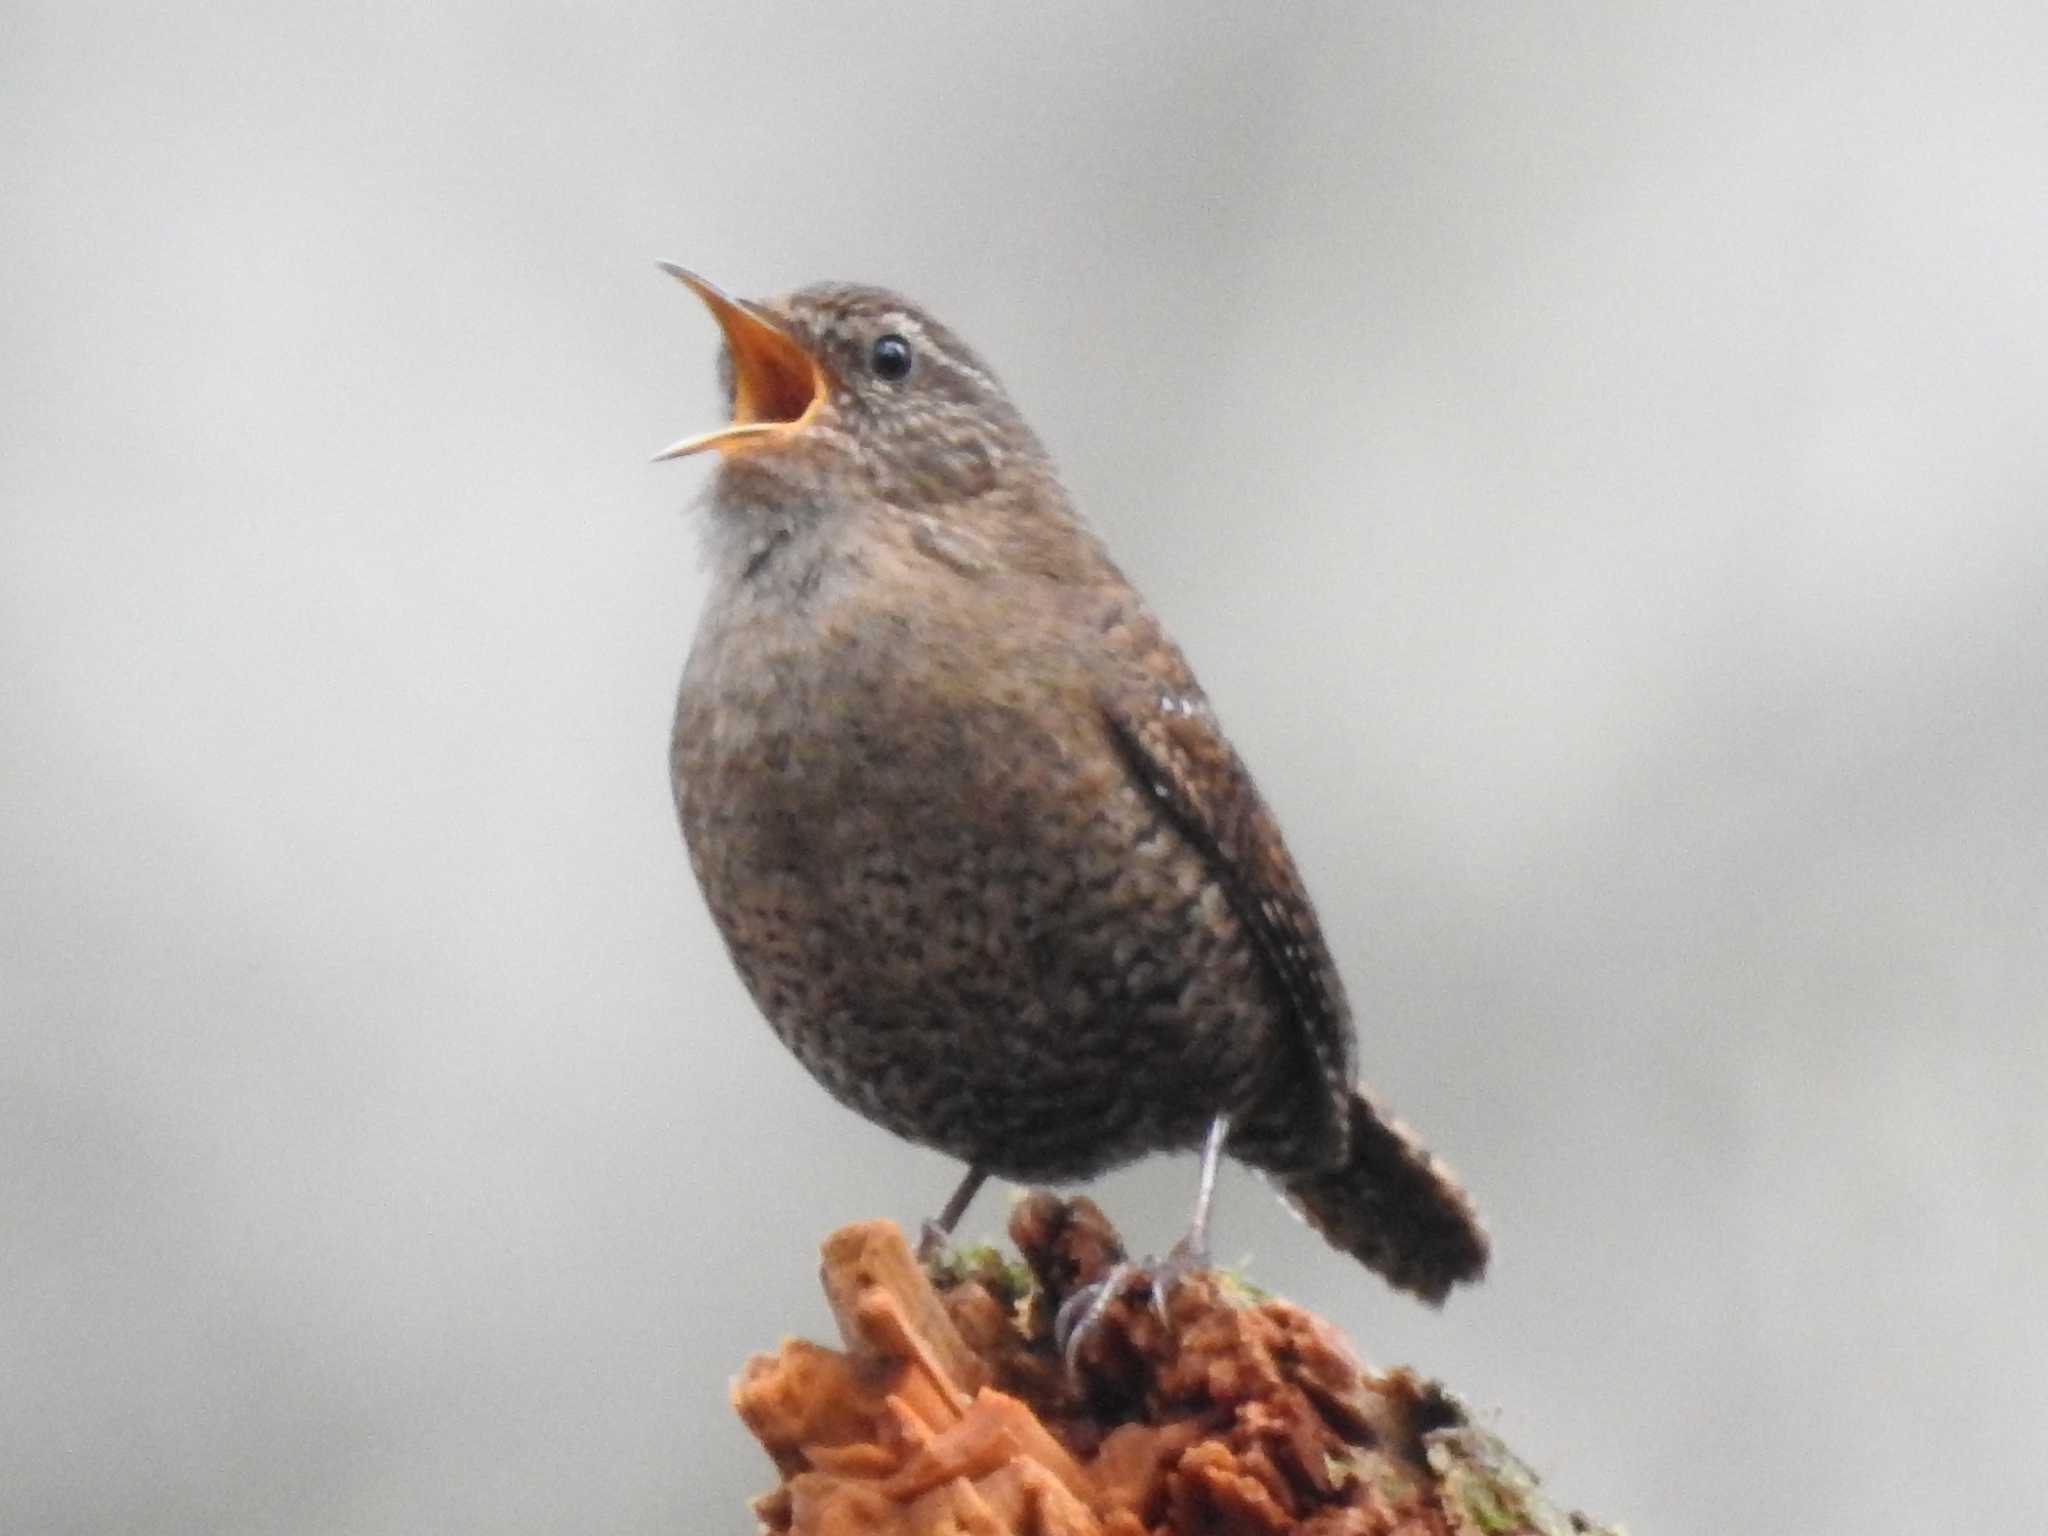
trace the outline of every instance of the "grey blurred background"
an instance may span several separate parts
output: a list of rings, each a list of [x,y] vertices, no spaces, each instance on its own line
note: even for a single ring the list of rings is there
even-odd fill
[[[829,1325],[813,1281],[815,1239],[843,1220],[933,1211],[954,1170],[839,1111],[771,1040],[734,980],[688,877],[664,778],[669,704],[702,589],[689,513],[704,471],[645,456],[716,419],[712,326],[650,259],[681,258],[744,293],[845,275],[920,297],[992,357],[1133,574],[1178,631],[1291,832],[1358,1002],[1371,1076],[1479,1191],[1499,1244],[1491,1282],[1430,1315],[1327,1251],[1242,1174],[1223,1188],[1221,1254],[1345,1325],[1368,1356],[1441,1373],[1530,1455],[1562,1498],[1646,1534],[2044,1523],[2048,856],[2048,22],[2037,8],[1673,4],[921,8],[21,5],[0,8],[0,1529],[10,1532],[738,1532],[770,1468],[726,1412],[724,1383],[748,1351]],[[1193,1175],[1160,1159],[1097,1190],[1142,1245],[1171,1240]]]

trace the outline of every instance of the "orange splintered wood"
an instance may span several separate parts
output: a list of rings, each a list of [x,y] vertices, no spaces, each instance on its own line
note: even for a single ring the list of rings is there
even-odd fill
[[[1061,1300],[1102,1276],[1123,1250],[1094,1205],[1038,1195],[1016,1208],[1010,1230],[1038,1287],[991,1255],[954,1256],[942,1272],[943,1300],[890,1223],[845,1228],[825,1243],[824,1281],[849,1348],[843,1353],[796,1341],[750,1363],[734,1390],[735,1405],[777,1462],[781,1485],[754,1502],[763,1536],[1449,1536],[1483,1531],[1488,1536],[1610,1535],[1544,1500],[1532,1475],[1437,1387],[1404,1371],[1368,1372],[1329,1325],[1288,1303],[1248,1295],[1217,1276],[1193,1274],[1178,1285],[1162,1320],[1141,1287],[1113,1302],[1071,1371],[1048,1334]]]
[[[1073,1497],[1090,1506],[1100,1507],[1097,1487],[1091,1476],[1053,1435],[1024,1402],[986,1387],[978,1396],[973,1412],[985,1413],[1002,1424],[1007,1437],[1019,1448],[1017,1453],[1025,1464],[1045,1469]]]
[[[1020,1400],[985,1388],[963,1418],[933,1439],[901,1468],[886,1486],[896,1497],[909,1498],[955,1478],[982,1479],[1020,1461],[1040,1467],[1071,1497],[1087,1505],[1095,1503],[1096,1490],[1089,1476]]]
[[[1088,1470],[1098,1489],[1098,1509],[1131,1511],[1141,1524],[1156,1520],[1163,1497],[1164,1474],[1192,1444],[1204,1437],[1204,1426],[1194,1419],[1162,1425],[1124,1424],[1108,1433]]]
[[[786,1340],[777,1355],[758,1355],[749,1360],[732,1387],[732,1402],[741,1419],[785,1472],[800,1470],[818,1449],[868,1444],[875,1442],[889,1418],[882,1387],[901,1370],[864,1367],[847,1355],[804,1340]]]
[[[1039,1536],[1099,1536],[1102,1528],[1093,1511],[1042,1464],[1022,1457],[1002,1466],[976,1484],[977,1492],[1006,1523],[1007,1529]]]
[[[841,1228],[830,1235],[822,1246],[821,1276],[826,1294],[849,1350],[922,1365],[940,1382],[964,1397],[978,1390],[987,1381],[987,1367],[963,1340],[895,1224],[888,1221],[872,1221]]]
[[[1276,1500],[1264,1480],[1247,1470],[1239,1455],[1223,1444],[1212,1440],[1193,1447],[1181,1460],[1167,1483],[1177,1529],[1230,1532],[1235,1536],[1283,1536],[1295,1528],[1296,1518]]]
[[[997,1509],[972,1482],[959,1478],[934,1488],[902,1508],[898,1526],[893,1529],[917,1536],[1011,1536],[1021,1528],[1006,1512]]]
[[[902,1506],[886,1496],[876,1485],[812,1472],[799,1475],[789,1482],[791,1530],[809,1536],[885,1536],[889,1533],[905,1531]]]
[[[956,1422],[962,1413],[961,1395],[927,1363],[915,1362],[901,1365],[889,1400],[891,1406],[900,1416],[910,1444],[923,1445],[935,1433]]]

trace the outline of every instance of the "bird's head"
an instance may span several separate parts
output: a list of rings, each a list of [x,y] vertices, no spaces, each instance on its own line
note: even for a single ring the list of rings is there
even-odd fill
[[[1051,478],[1044,451],[985,364],[950,330],[895,293],[875,287],[833,283],[812,285],[775,301],[732,299],[695,274],[666,261],[660,266],[692,290],[710,310],[725,336],[719,366],[731,415],[729,425],[679,441],[655,456],[660,461],[713,450],[722,458],[714,493],[721,502],[777,509],[829,506],[853,497],[912,510],[940,510]]]

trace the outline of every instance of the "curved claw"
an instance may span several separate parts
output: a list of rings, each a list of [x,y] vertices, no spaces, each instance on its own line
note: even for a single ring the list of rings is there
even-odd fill
[[[927,1218],[922,1225],[914,1254],[921,1265],[928,1265],[945,1254],[949,1244],[951,1234],[935,1220]]]
[[[1109,1306],[1140,1271],[1139,1265],[1122,1261],[1113,1267],[1101,1280],[1073,1292],[1063,1302],[1054,1318],[1053,1335],[1070,1379],[1078,1380],[1079,1352],[1087,1340],[1100,1325]]]
[[[1079,1353],[1092,1333],[1100,1326],[1110,1305],[1136,1280],[1148,1283],[1152,1307],[1163,1328],[1170,1328],[1169,1304],[1173,1291],[1192,1274],[1212,1268],[1204,1244],[1184,1238],[1172,1248],[1164,1261],[1120,1262],[1100,1280],[1069,1294],[1054,1317],[1053,1336],[1070,1378],[1078,1380]]]
[[[1205,1245],[1193,1232],[1177,1241],[1163,1262],[1147,1267],[1152,1281],[1152,1307],[1161,1324],[1170,1327],[1169,1304],[1172,1292],[1186,1279],[1196,1273],[1212,1267]]]

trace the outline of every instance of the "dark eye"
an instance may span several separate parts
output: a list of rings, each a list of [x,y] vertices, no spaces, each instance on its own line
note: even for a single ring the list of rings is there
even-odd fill
[[[897,381],[907,376],[912,367],[913,355],[909,342],[901,335],[890,333],[879,338],[873,343],[870,360],[873,371],[884,380]]]

